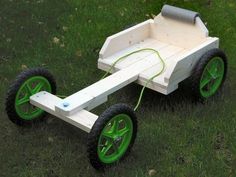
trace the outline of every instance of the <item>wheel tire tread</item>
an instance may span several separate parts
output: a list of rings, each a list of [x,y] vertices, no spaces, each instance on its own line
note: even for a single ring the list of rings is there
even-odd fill
[[[95,123],[90,133],[89,133],[87,146],[88,148],[87,153],[88,151],[88,157],[92,166],[96,169],[98,170],[102,170],[107,167],[114,165],[112,164],[106,164],[100,161],[97,152],[97,147],[100,135],[103,129],[112,117],[113,117],[118,114],[125,113],[129,115],[132,120],[133,124],[133,133],[132,138],[127,150],[120,160],[124,159],[129,153],[134,143],[136,137],[137,131],[137,118],[133,110],[128,106],[126,104],[120,103],[121,104],[116,104],[112,106],[103,112],[99,117]]]
[[[49,82],[52,88],[52,94],[55,94],[56,92],[56,82],[52,74],[47,70],[43,68],[33,68],[24,71],[20,73],[12,83],[10,86],[6,96],[5,106],[5,110],[10,120],[14,123],[21,126],[26,125],[28,125],[40,120],[42,120],[46,115],[46,113],[43,114],[38,118],[34,120],[29,121],[21,119],[17,113],[16,114],[15,105],[15,98],[18,91],[21,86],[25,81],[31,77],[36,76],[42,76],[46,78]]]
[[[195,100],[198,101],[203,102],[208,98],[206,98],[201,95],[199,87],[200,87],[200,82],[202,75],[203,72],[206,66],[211,59],[215,57],[219,57],[224,61],[224,65],[225,69],[224,72],[224,76],[220,86],[218,90],[220,90],[226,78],[227,72],[227,65],[228,65],[227,61],[227,57],[223,51],[217,48],[214,48],[205,53],[200,59],[198,63],[196,65],[190,78],[192,94]]]

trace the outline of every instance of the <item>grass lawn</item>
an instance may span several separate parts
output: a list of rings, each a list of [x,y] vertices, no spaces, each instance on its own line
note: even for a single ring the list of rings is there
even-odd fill
[[[156,177],[236,177],[236,78],[236,0],[230,0],[134,0],[17,0],[0,0],[0,123],[0,177],[68,177],[85,176],[139,177],[148,176],[151,169],[155,170]],[[86,133],[50,115],[46,122],[29,128],[19,128],[9,121],[4,110],[5,95],[10,83],[18,73],[27,68],[42,66],[46,67],[55,75],[58,85],[58,94],[68,95],[85,87],[98,80],[104,74],[96,68],[99,51],[107,36],[118,32],[129,25],[141,22],[157,14],[165,3],[191,9],[200,12],[203,20],[207,23],[211,36],[220,36],[221,47],[229,57],[229,71],[225,86],[220,96],[210,100],[205,104],[192,104],[187,87],[182,87],[168,97],[146,89],[141,107],[137,112],[139,119],[138,135],[132,152],[126,160],[115,167],[107,170],[104,174],[95,171],[90,165],[86,156]],[[94,110],[98,114],[114,103],[124,102],[135,106],[141,87],[133,84],[110,96],[109,101]]]

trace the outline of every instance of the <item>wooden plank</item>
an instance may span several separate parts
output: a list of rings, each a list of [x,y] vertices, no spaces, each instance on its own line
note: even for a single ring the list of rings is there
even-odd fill
[[[154,54],[154,52],[152,51],[143,51],[141,52],[140,52],[136,54],[132,55],[128,57],[122,61],[116,64],[116,69],[122,69],[127,67],[134,63],[146,58]],[[156,40],[154,40],[155,42],[150,44],[145,47],[144,47],[140,49],[151,48],[160,52],[161,55],[161,51],[165,52],[165,49],[169,47],[169,45],[165,43],[160,42]],[[163,57],[165,57],[164,55]]]
[[[148,88],[163,94],[166,95],[167,95],[172,92],[178,88],[178,85],[171,85],[165,86],[159,83],[153,81],[149,83],[147,87]],[[139,84],[143,86],[146,84],[147,80],[148,79],[140,78],[139,79],[137,82]]]
[[[196,47],[191,50],[183,49],[174,46],[173,48],[175,48],[174,50],[170,49],[173,45],[169,45],[170,48],[166,47],[160,50],[161,56],[164,57],[164,58],[167,63],[167,68],[165,72],[160,76],[154,79],[152,83],[148,87],[152,89],[165,94],[168,94],[178,88],[178,82],[173,82],[170,83],[168,79],[168,75],[172,73],[176,66],[176,62],[182,60],[186,57],[190,58],[189,59],[188,61],[190,62],[194,61],[188,56],[192,56],[191,54],[196,52],[202,48],[205,48],[204,51],[209,49],[208,47],[204,47],[213,42],[215,39],[212,40],[212,38],[207,38],[207,41],[197,47]],[[147,80],[157,72],[160,68],[160,66],[158,66],[159,62],[157,65],[147,69],[148,70],[144,71],[140,74],[137,82],[142,85],[146,83]],[[189,75],[188,73],[184,78],[183,75],[180,71],[181,71],[181,68],[178,75],[177,73],[175,77],[182,77],[182,79],[175,79],[173,80],[178,80],[179,82],[186,78],[186,76],[190,76]],[[192,70],[192,66],[191,68],[189,64],[185,65],[188,69]],[[101,68],[105,70],[109,69],[109,67],[104,68],[100,66],[100,68]],[[116,70],[119,70],[121,68],[116,67]],[[155,55],[151,55],[150,57],[154,57],[155,59]],[[199,53],[197,58],[201,58],[200,57]],[[142,58],[146,60],[147,57]],[[213,46],[217,47],[217,44]],[[156,59],[158,59],[157,56]],[[146,72],[146,74],[143,73]]]
[[[158,57],[154,52],[148,51],[144,51],[146,52],[141,52],[126,58],[122,61],[117,63],[115,66],[115,70],[111,71],[113,72],[127,67],[139,61],[148,58],[146,57],[156,58],[158,61]],[[148,47],[156,50],[160,53],[160,55],[164,60],[170,56],[171,56],[177,52],[178,52],[184,49],[172,45],[168,45],[163,43],[160,43],[156,41],[155,43],[151,43]],[[109,59],[105,59],[103,60],[99,60],[98,63],[99,63],[98,65],[100,69],[106,70],[110,69],[110,67],[117,59],[110,62]],[[144,46],[143,50],[145,48]],[[122,55],[123,56],[126,54]],[[129,53],[131,53],[130,51]]]
[[[117,72],[104,79],[99,81],[80,91],[70,96],[65,99],[60,103],[56,105],[56,111],[61,114],[68,115],[72,114],[82,109],[86,109],[90,104],[90,106],[93,104],[94,100],[99,98],[101,99],[105,97],[127,85],[137,80],[140,73],[145,70],[160,62],[157,57],[153,54],[151,56],[137,62],[128,67]],[[84,94],[88,95],[92,97],[90,101],[81,99]],[[67,107],[63,107],[63,102],[69,103],[71,105]],[[162,54],[167,56],[171,55],[167,50],[166,52]],[[180,50],[179,48],[175,48],[176,52]]]
[[[62,100],[63,99],[59,98],[56,96],[44,91],[42,91],[30,97],[30,103],[35,106],[36,106],[53,115],[75,126],[89,133],[91,129],[98,117],[98,116],[92,113],[85,110],[82,110],[70,116],[66,116],[59,114],[55,111],[55,105],[61,102]]]
[[[180,21],[164,17],[160,14],[159,15],[155,17],[154,21],[155,22],[151,24],[151,31],[150,29],[151,34],[150,36],[160,41],[188,49],[190,49],[199,45],[205,41],[208,36],[207,37],[208,32],[206,28],[202,28],[205,26],[201,20],[197,19],[196,23],[194,24],[187,23]]]
[[[84,108],[89,111],[104,103],[108,101],[108,97],[98,97],[94,99],[92,103],[91,101],[89,105],[87,106],[89,107]]]
[[[143,40],[138,43],[133,45],[130,47],[118,52],[107,58],[103,59],[100,58],[98,61],[98,68],[106,71],[110,69],[112,64],[118,60],[116,59],[118,59],[123,56],[132,52],[145,48],[151,47],[154,42],[155,44],[156,40],[154,39],[148,38],[144,40]],[[145,56],[151,55],[153,53],[149,51],[147,52],[142,52],[142,55],[141,53],[133,55],[132,56],[135,61],[135,59],[139,60],[141,57],[141,59]],[[113,67],[111,73],[113,73],[118,70],[120,70],[115,67],[114,69]],[[160,41],[160,45],[166,46],[168,44],[161,43]],[[125,60],[118,62],[121,63],[122,63],[128,59],[126,58]],[[129,59],[130,61],[130,57],[131,57],[130,55]],[[131,61],[130,65],[132,63]],[[135,62],[134,60],[133,62]]]
[[[107,39],[100,52],[99,56],[101,59],[106,58],[117,52],[122,50],[135,44],[147,38],[148,38],[149,34],[150,34],[149,29],[150,31],[150,23],[154,21],[152,20],[148,20],[146,21],[128,29],[111,36],[107,38]]]
[[[173,54],[165,59],[165,63],[166,67],[164,72],[160,75],[158,77],[154,78],[153,82],[156,83],[154,82],[161,84],[161,85],[166,87],[169,84],[165,82],[164,79],[165,74],[171,64],[178,58],[182,58],[182,56],[188,51],[183,49]],[[139,79],[147,80],[152,77],[156,74],[162,69],[162,65],[160,61],[159,63],[150,68],[149,68],[141,73],[140,72]]]
[[[154,20],[150,20],[146,22],[150,24],[145,26],[149,28],[149,34],[147,38],[151,40],[156,40],[158,44],[160,42],[166,44],[164,47],[160,45],[155,45],[155,43],[150,43],[147,47],[157,49],[160,53],[162,57],[167,62],[168,68],[160,77],[154,79],[154,83],[162,83],[164,88],[169,84],[168,77],[175,68],[176,64],[175,61],[178,59],[180,60],[184,58],[180,56],[175,56],[177,59],[173,59],[172,58],[173,62],[168,63],[167,59],[171,56],[171,52],[173,51],[173,55],[175,55],[175,50],[167,47],[174,47],[186,50],[190,50],[202,44],[208,40],[208,31],[206,27],[202,21],[198,16],[195,24],[191,24],[176,20],[165,18],[160,13]],[[116,64],[115,68],[111,71],[112,73],[124,68],[128,67],[133,64],[141,60],[146,60],[147,56],[149,57],[153,57],[152,53],[148,54],[148,52],[144,52],[141,54],[136,54],[127,58],[120,62]],[[119,57],[111,56],[108,58],[104,57],[98,61],[98,67],[103,70],[107,71],[114,62],[121,56],[133,51],[128,48],[132,46],[129,45],[129,47],[125,49],[125,52],[121,50],[117,50],[117,54],[119,51]],[[148,68],[148,71],[146,71],[146,74],[141,73],[138,82],[141,83],[141,80],[144,81],[148,79],[155,71],[161,67],[157,65],[152,68]],[[126,40],[129,38],[124,35],[117,35],[115,40],[119,40],[122,44],[122,40]],[[108,46],[106,50],[111,50]],[[171,86],[171,88],[176,88],[176,86]],[[133,28],[133,32],[136,30]],[[192,55],[189,52],[188,55]],[[143,46],[142,46],[144,48],[148,48]],[[145,39],[141,38],[145,41]]]
[[[213,48],[218,48],[219,46],[219,42],[218,38],[210,38],[209,36],[208,41],[191,50],[184,50],[183,53],[181,52],[166,60],[167,62],[167,70],[160,76],[154,79],[147,87],[151,89],[167,95],[177,89],[179,83],[190,76],[193,69],[193,68],[202,55],[209,50]],[[144,85],[147,81],[150,75],[155,74],[154,71],[160,69],[160,65],[158,66],[157,67],[156,65],[151,68],[145,71],[140,74],[138,81],[139,84]],[[146,75],[142,74],[146,72]],[[170,78],[172,80],[170,80],[166,78]]]
[[[196,26],[198,26],[198,27],[202,32],[202,33],[205,37],[209,37],[209,32],[205,25],[199,17],[197,17],[196,20]]]
[[[160,50],[159,51],[160,54],[165,61],[173,57],[172,59],[174,59],[174,57],[178,57],[178,53],[180,55],[183,53],[184,49],[172,45],[168,45]],[[153,67],[147,68],[143,70],[139,76],[137,83],[142,84],[140,85],[145,85],[148,79],[158,72],[161,68],[154,68]],[[164,77],[162,74],[162,82],[158,82],[158,84],[156,80],[154,84],[150,83],[149,87],[152,89],[164,94],[167,94],[167,84],[164,84]],[[161,67],[157,65],[161,64],[160,63],[160,59],[156,56],[158,55],[152,53],[152,54],[145,57],[141,59],[139,59],[139,61],[142,60],[150,59],[151,60],[157,61],[156,67]],[[111,66],[103,68],[105,66],[100,64],[100,67],[98,68],[102,68],[104,70],[108,70],[110,67]],[[141,74],[145,71],[147,72],[150,73],[150,74],[146,76],[142,77],[143,75]],[[120,70],[122,68],[117,68],[120,67],[116,65],[116,70]],[[149,70],[153,68],[152,73],[154,73],[152,76]],[[155,46],[152,46],[150,47],[155,49]],[[154,79],[158,79],[160,77],[158,77]],[[103,62],[104,60],[100,61]],[[172,91],[174,89],[173,87]],[[114,70],[113,71],[114,73]]]
[[[219,39],[217,38],[211,38],[209,37],[207,41],[189,51],[184,55],[182,59],[176,59],[173,63],[172,67],[170,67],[164,78],[168,83],[176,83],[175,80],[179,80],[177,81],[179,82],[185,79],[190,76],[193,69],[203,54],[210,50],[214,48],[219,48]]]
[[[61,114],[68,115],[70,115],[82,109],[86,109],[88,107],[93,107],[94,102],[96,102],[96,99],[102,99],[112,93],[116,91],[134,81],[137,80],[139,72],[138,71],[134,72],[130,70],[122,70],[104,79],[99,81],[80,91],[70,96],[65,99],[60,103],[56,105],[56,111]],[[83,99],[84,95],[88,95],[92,98],[88,100],[87,99]],[[71,104],[67,107],[63,107],[63,102],[64,102]]]
[[[159,49],[164,47],[168,45],[167,44],[160,42],[156,41],[158,40],[148,38],[148,39],[142,41],[130,47],[118,52],[107,58],[101,59],[100,58],[100,62],[105,63],[110,66],[119,59],[119,58],[124,56],[135,51],[146,48],[149,48],[155,45],[160,47],[159,48]],[[154,52],[147,51],[143,51],[143,52],[135,54],[132,55],[123,60],[116,64],[118,65],[116,66],[120,65],[125,66],[121,68],[123,68],[127,67],[133,63],[141,59],[146,56],[150,55]]]

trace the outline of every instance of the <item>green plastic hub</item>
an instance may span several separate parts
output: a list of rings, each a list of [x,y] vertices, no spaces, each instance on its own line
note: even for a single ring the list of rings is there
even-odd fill
[[[45,77],[39,76],[33,76],[25,81],[20,87],[16,95],[15,102],[15,108],[17,113],[19,117],[25,120],[32,120],[40,116],[45,112],[39,108],[36,107],[31,104],[30,103],[30,97],[35,94],[41,91],[46,91],[51,92],[52,90],[51,86],[49,82]]]
[[[207,98],[214,95],[220,87],[224,77],[224,72],[225,68],[224,65],[224,61],[220,58],[217,57],[210,60],[204,69],[200,82],[200,91],[201,95],[205,98]]]
[[[132,138],[133,130],[133,124],[131,119],[128,115],[124,114],[119,114],[112,118],[103,129],[99,139],[98,146],[98,153],[99,159],[104,163],[108,163],[106,164],[112,163],[119,160],[125,153],[128,148]]]

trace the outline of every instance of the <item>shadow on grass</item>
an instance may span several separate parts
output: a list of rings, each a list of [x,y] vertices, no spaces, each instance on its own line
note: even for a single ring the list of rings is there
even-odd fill
[[[163,112],[166,111],[171,112],[180,111],[187,107],[191,109],[195,107],[203,107],[208,105],[210,106],[211,104],[223,101],[226,97],[228,98],[232,95],[231,91],[231,87],[229,79],[227,79],[224,84],[220,91],[213,97],[209,99],[204,102],[201,102],[195,99],[192,92],[191,91],[190,81],[188,80],[185,81],[180,84],[178,89],[170,94],[169,95],[165,95],[152,90],[147,88],[145,89],[143,98],[139,108],[138,111],[150,111],[150,110]],[[124,97],[120,99],[125,102],[126,101],[133,104],[134,105],[137,103],[132,101],[134,100],[138,100],[139,95],[142,88],[143,87],[137,84],[132,84],[128,86],[122,91],[118,91],[118,97]]]

